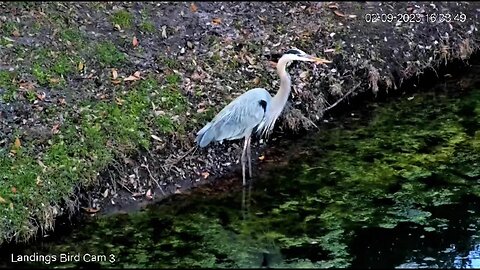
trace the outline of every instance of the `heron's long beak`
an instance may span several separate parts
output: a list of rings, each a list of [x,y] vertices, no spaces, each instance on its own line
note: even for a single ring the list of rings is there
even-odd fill
[[[317,64],[321,64],[332,63],[332,61],[321,58],[315,57],[316,56],[307,55],[306,57],[311,60],[315,62]]]

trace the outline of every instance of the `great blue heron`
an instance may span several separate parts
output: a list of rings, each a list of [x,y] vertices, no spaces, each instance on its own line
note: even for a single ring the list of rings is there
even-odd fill
[[[319,63],[332,63],[330,61],[310,55],[298,49],[294,48],[286,51],[278,61],[276,66],[278,74],[280,78],[280,86],[279,90],[273,98],[266,89],[260,88],[255,88],[250,90],[239,96],[225,107],[208,123],[198,132],[195,140],[200,147],[204,147],[213,141],[233,140],[235,139],[244,138],[244,144],[241,157],[243,184],[245,187],[245,164],[248,159],[249,175],[250,179],[252,175],[250,145],[252,132],[254,131],[261,136],[265,136],[273,129],[275,122],[283,110],[288,99],[291,88],[291,80],[289,75],[286,70],[287,65],[293,61],[307,61]]]

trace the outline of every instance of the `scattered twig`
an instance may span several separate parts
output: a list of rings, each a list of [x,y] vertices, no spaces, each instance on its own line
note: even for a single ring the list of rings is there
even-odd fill
[[[324,166],[314,166],[316,167],[311,167],[306,169],[306,171],[309,171],[317,169],[324,168]]]
[[[141,167],[145,168],[148,172],[151,179],[156,183],[158,188],[159,188],[163,195],[165,195],[165,193],[159,183],[156,179],[157,178],[154,178],[150,170],[148,165],[144,164],[141,164]],[[147,160],[144,157],[145,161]]]
[[[133,195],[136,193],[133,192],[127,187],[122,183],[120,182],[122,181],[117,181],[118,185],[119,184],[129,192]]]
[[[193,147],[186,152],[185,154],[174,161],[168,164],[167,167],[168,165],[168,170],[170,170],[172,166],[176,164],[188,155],[194,150],[195,150],[192,154],[196,151],[197,147],[195,146]]]
[[[322,111],[325,112],[333,108],[337,105],[342,101],[355,90],[362,84],[360,83],[359,83],[350,90],[343,96],[338,100],[334,103]]]
[[[115,178],[114,174],[112,174],[111,170],[108,170],[108,171],[111,181],[114,193],[117,193],[117,187]]]
[[[315,121],[313,121],[309,118],[308,117],[304,117],[304,118],[307,122],[313,126],[318,130],[320,130],[320,128],[313,122]]]

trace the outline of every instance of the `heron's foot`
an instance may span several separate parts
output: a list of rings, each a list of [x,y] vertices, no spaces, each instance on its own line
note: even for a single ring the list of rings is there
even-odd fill
[[[243,183],[243,187],[250,186],[253,180],[253,178],[251,177],[247,177],[249,178],[244,178]]]

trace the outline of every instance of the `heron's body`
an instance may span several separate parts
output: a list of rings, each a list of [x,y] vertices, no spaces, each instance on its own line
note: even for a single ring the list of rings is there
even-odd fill
[[[239,96],[225,107],[214,117],[212,121],[203,127],[197,134],[197,142],[200,147],[204,147],[213,141],[233,140],[243,138],[251,134],[256,127],[263,121],[272,99],[268,91],[262,88],[254,88]]]
[[[251,163],[250,144],[252,132],[255,132],[261,135],[265,135],[273,129],[276,120],[281,113],[288,99],[291,88],[291,81],[286,69],[286,65],[291,61],[297,60],[302,61],[313,61],[327,63],[331,62],[308,55],[297,49],[293,49],[288,51],[280,58],[277,64],[277,72],[280,78],[280,89],[273,98],[268,91],[262,88],[255,88],[246,92],[235,99],[225,107],[207,124],[197,133],[196,141],[200,147],[205,147],[211,142],[216,141],[231,140],[245,138],[243,150],[241,158],[242,164],[242,169],[243,183],[245,186],[245,164],[248,159],[249,171],[251,177]]]

